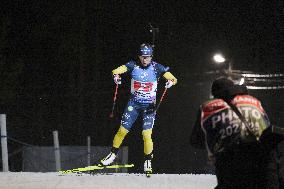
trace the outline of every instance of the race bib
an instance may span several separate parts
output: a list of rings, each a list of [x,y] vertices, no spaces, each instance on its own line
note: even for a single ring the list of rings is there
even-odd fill
[[[143,82],[132,79],[131,82],[131,92],[135,97],[136,99],[147,100],[147,99],[151,101],[151,100],[155,99],[156,95],[157,85],[157,81],[151,82]]]

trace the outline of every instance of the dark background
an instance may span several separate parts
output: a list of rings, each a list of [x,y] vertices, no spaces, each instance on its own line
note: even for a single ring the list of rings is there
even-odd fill
[[[169,90],[158,112],[153,135],[154,143],[154,171],[160,173],[177,173],[202,172],[205,156],[203,151],[197,151],[189,146],[189,137],[199,104],[208,99],[211,82],[218,75],[211,71],[225,70],[227,65],[219,66],[213,64],[211,58],[214,53],[220,51],[233,63],[233,69],[244,70],[260,73],[284,73],[283,36],[284,27],[283,0],[265,1],[260,0],[248,1],[171,1],[150,1],[94,1],[85,0],[79,1],[19,0],[1,1],[0,51],[0,102],[1,112],[7,114],[7,122],[8,136],[30,144],[42,146],[53,145],[52,130],[59,130],[60,145],[86,145],[86,136],[92,136],[92,145],[100,145],[111,146],[113,137],[120,124],[120,118],[129,94],[129,76],[123,76],[123,83],[119,89],[118,100],[113,120],[109,118],[115,86],[111,76],[111,70],[136,57],[137,49],[141,43],[153,41],[149,24],[160,29],[155,38],[155,52],[154,60],[171,68],[171,72],[178,78],[178,84]],[[263,105],[270,117],[272,123],[279,125],[283,124],[283,89],[278,90],[250,90],[251,93],[263,101]],[[129,160],[139,166],[132,172],[139,172],[143,161],[143,150],[140,121],[139,119],[124,142],[130,149]],[[21,171],[21,155],[10,157],[11,171]],[[9,152],[18,149],[21,145],[9,141]],[[164,80],[160,80],[158,100],[163,90]],[[261,84],[269,86],[270,82]]]

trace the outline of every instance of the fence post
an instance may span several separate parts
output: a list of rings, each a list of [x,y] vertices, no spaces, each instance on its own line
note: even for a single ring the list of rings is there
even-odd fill
[[[59,144],[58,135],[58,131],[53,131],[54,148],[55,158],[56,170],[57,172],[61,170],[60,154]]]
[[[89,135],[87,138],[87,166],[90,166],[91,164],[91,160],[90,162],[91,158],[91,139]]]
[[[8,158],[8,154],[7,139],[6,122],[6,115],[4,114],[0,114],[0,119],[1,135],[1,144],[2,154],[2,158],[3,172],[7,172],[9,171]]]

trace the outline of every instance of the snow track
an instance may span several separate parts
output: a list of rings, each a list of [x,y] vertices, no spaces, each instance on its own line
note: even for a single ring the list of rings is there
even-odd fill
[[[203,175],[181,174],[155,174],[150,178],[146,178],[145,174],[133,174],[119,173],[107,175],[97,174],[99,175],[91,175],[85,174],[81,176],[73,174],[61,176],[57,173],[40,173],[18,172],[11,172],[7,173],[0,173],[0,188],[3,189],[67,189],[212,189],[216,184],[216,179],[214,175]]]

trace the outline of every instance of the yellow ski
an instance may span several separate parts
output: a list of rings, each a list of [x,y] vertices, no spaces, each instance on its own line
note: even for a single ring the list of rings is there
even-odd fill
[[[71,170],[63,170],[59,171],[60,174],[64,174],[77,173],[83,172],[96,170],[109,169],[125,168],[129,168],[134,167],[134,164],[124,164],[122,165],[110,165],[106,166],[96,165],[86,167],[70,169]]]

